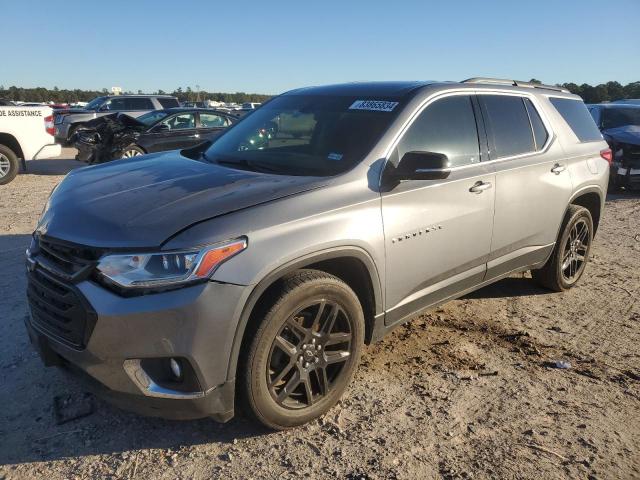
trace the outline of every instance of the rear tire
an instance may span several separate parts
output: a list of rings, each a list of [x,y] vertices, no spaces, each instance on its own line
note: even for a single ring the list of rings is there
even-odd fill
[[[364,339],[364,316],[359,300],[351,288],[341,280],[324,272],[313,270],[301,270],[284,278],[282,288],[271,303],[251,340],[250,347],[243,363],[241,382],[241,394],[248,410],[259,422],[272,429],[281,430],[305,424],[321,416],[337,403],[350,382],[357,368]]]
[[[568,290],[576,284],[583,274],[588,261],[593,237],[593,222],[590,212],[586,208],[575,205],[570,205],[562,224],[557,242],[551,256],[540,270],[531,270],[532,278],[540,285],[553,291],[560,292]]]
[[[10,183],[17,175],[19,171],[19,161],[14,151],[4,145],[0,145],[0,185],[4,185]]]

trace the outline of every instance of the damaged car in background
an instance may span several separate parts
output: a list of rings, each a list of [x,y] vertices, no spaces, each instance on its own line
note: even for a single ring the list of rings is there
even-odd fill
[[[148,153],[188,148],[208,140],[212,140],[226,128],[237,121],[237,116],[215,110],[173,108],[149,112],[137,118],[121,113],[116,113],[95,119],[78,128],[72,138],[73,145],[78,149],[76,159],[90,164],[101,163],[116,159],[135,157]]]
[[[640,188],[640,106],[629,103],[610,103],[604,104],[588,105],[589,110],[602,134],[613,152],[613,161],[611,168],[609,182],[609,190],[614,191],[624,188]]]

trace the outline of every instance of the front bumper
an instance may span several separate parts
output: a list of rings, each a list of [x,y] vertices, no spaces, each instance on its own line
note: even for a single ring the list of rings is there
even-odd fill
[[[83,379],[88,388],[117,406],[143,414],[175,419],[188,419],[210,417],[223,421],[230,419],[234,411],[234,379],[226,378],[237,324],[247,287],[213,282],[209,282],[171,291],[127,298],[118,295],[87,279],[73,286],[69,286],[91,311],[91,325],[84,342],[71,343],[41,321],[42,312],[30,301],[32,315],[26,322],[30,338],[46,365],[67,365]],[[198,387],[190,391],[164,389],[159,393],[148,380],[154,375],[128,368],[131,364],[145,359],[153,361],[179,357],[190,365]],[[49,275],[49,280],[60,281],[35,267],[40,274]],[[31,271],[29,283],[33,283]]]

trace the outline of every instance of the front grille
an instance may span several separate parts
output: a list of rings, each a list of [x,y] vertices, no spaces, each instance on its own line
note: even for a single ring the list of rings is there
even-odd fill
[[[70,245],[44,237],[38,237],[38,260],[44,260],[43,267],[64,278],[73,279],[84,274],[89,274],[101,254],[94,249],[78,246]]]
[[[66,284],[38,268],[28,273],[28,284],[27,295],[31,312],[33,326],[44,333],[54,337],[75,348],[80,349],[85,347],[95,325],[96,315],[82,295],[76,288]]]

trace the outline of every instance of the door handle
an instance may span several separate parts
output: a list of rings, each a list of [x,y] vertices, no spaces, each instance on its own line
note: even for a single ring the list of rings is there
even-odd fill
[[[200,135],[198,134],[194,134],[189,137],[191,138],[200,138]]]
[[[479,194],[486,190],[492,188],[492,183],[488,182],[477,181],[469,190],[472,194],[473,193]]]
[[[556,163],[552,169],[551,168],[551,172],[557,175],[559,175],[562,171],[566,170],[566,166],[562,164]]]

